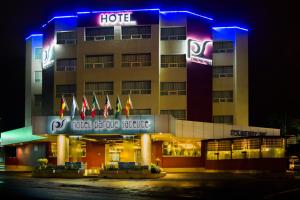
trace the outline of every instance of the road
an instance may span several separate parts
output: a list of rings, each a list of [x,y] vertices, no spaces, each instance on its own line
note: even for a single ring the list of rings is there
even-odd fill
[[[156,199],[169,199],[173,200],[180,199],[272,199],[291,199],[296,196],[300,197],[300,178],[297,178],[280,174],[258,174],[224,173],[169,173],[165,178],[156,179],[132,180],[90,178],[72,179],[62,179],[54,178],[50,179],[42,178],[31,178],[29,174],[0,174],[0,189],[1,199],[7,199],[11,200],[16,199],[61,199],[84,200],[107,199],[124,199],[128,200],[135,199],[147,200]]]

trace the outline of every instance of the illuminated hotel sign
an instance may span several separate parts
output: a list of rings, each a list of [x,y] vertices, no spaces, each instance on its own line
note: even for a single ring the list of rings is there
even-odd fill
[[[231,130],[231,136],[242,136],[247,137],[260,136],[264,136],[268,133],[264,132],[259,132],[251,131],[235,130]]]
[[[205,65],[212,65],[212,59],[207,56],[212,47],[212,40],[204,40],[202,41],[191,39],[190,38],[186,41],[188,42],[187,47],[187,57],[188,61],[197,63]]]
[[[123,134],[130,133],[132,134],[137,133],[146,133],[154,131],[153,117],[149,116],[131,116],[130,118],[122,117],[118,119],[102,119],[104,118],[92,119],[90,118],[85,120],[77,119],[73,119],[72,121],[70,117],[65,117],[63,120],[58,117],[49,117],[47,123],[47,132],[50,134],[56,134],[60,133],[80,135],[83,134],[96,134],[123,133]]]
[[[101,13],[99,16],[98,21],[100,26],[107,26],[124,25],[136,25],[137,23],[136,21],[132,19],[132,12],[120,12],[116,13]]]
[[[43,69],[45,69],[49,67],[54,64],[54,45],[53,43],[51,44],[50,45],[43,48],[43,56],[42,65]]]

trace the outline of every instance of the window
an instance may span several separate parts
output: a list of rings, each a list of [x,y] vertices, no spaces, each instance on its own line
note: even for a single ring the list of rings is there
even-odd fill
[[[123,95],[132,94],[151,94],[151,81],[122,81],[122,93]]]
[[[56,85],[56,98],[60,98],[63,94],[66,97],[72,97],[72,95],[76,95],[76,85],[74,84],[70,85]]]
[[[57,157],[57,143],[55,143],[51,142],[50,145],[49,153],[49,157]]]
[[[34,95],[34,105],[37,107],[41,107],[42,105],[42,95]]]
[[[162,110],[161,109],[160,114],[165,115],[172,115],[174,118],[179,119],[184,119],[182,120],[186,119],[186,111],[184,110]]]
[[[86,82],[85,85],[85,94],[88,95],[93,95],[93,91],[96,95],[113,95],[113,82]]]
[[[42,71],[35,71],[35,83],[37,83],[42,82]]]
[[[86,28],[85,31],[85,40],[88,41],[92,41],[109,40],[114,40],[114,27],[101,27],[99,28]]]
[[[227,102],[233,102],[233,91],[213,91],[213,101],[214,103]]]
[[[57,32],[57,44],[76,44],[77,42],[77,35],[76,31],[64,31],[62,32]]]
[[[233,66],[214,66],[213,69],[213,77],[216,78],[229,77],[233,77]]]
[[[76,58],[71,58],[69,59],[58,59],[56,62],[56,71],[68,72],[75,71],[76,71],[76,67],[77,63],[76,62]]]
[[[146,39],[151,38],[151,26],[122,26],[122,40],[129,39]]]
[[[86,142],[82,142],[81,145],[81,157],[86,157]]]
[[[161,28],[161,40],[186,40],[186,28],[184,27],[164,27],[166,28]]]
[[[217,141],[218,140],[214,141],[208,141],[207,146],[207,160],[218,160],[231,159],[231,141],[229,140],[221,140]]]
[[[122,67],[147,67],[151,66],[151,53],[148,53],[144,54],[122,54]]]
[[[237,139],[233,140],[232,147],[232,159],[241,159],[256,158],[260,158],[260,139],[258,138],[251,138],[247,139]]]
[[[42,48],[40,47],[36,48],[34,50],[34,58],[37,60],[41,60],[42,58]]]
[[[131,109],[130,111],[130,115],[151,115],[151,109]],[[126,114],[124,109],[122,112],[123,116],[124,115]]]
[[[88,55],[86,56],[85,57],[85,69],[100,68],[112,68],[113,66],[113,55]]]
[[[169,142],[165,141],[167,142],[163,142],[163,156],[182,157],[200,157],[201,155],[201,142],[185,142],[171,141]]]
[[[263,159],[264,158],[283,158],[285,155],[285,146],[284,139],[282,138],[263,138],[262,141],[261,151]]]
[[[186,95],[186,82],[161,82],[160,89],[160,95]]]
[[[233,124],[233,116],[231,115],[226,115],[222,116],[213,116],[213,122],[216,123],[232,124]]]
[[[164,68],[170,68],[168,67],[177,68],[186,67],[186,55],[184,54],[180,54],[182,55],[161,55],[161,67]]]
[[[233,51],[233,42],[231,41],[214,41],[213,44],[213,52],[216,53],[232,53]]]

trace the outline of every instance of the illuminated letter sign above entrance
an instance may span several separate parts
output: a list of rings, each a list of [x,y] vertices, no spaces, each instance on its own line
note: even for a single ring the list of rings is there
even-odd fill
[[[71,119],[69,116],[65,116],[63,120],[56,116],[49,116],[47,119],[47,128],[46,132],[50,134],[72,134],[76,135],[87,134],[116,134],[114,133],[124,134],[150,133],[154,131],[154,118],[151,116],[132,116],[129,118],[124,117],[126,116],[121,116],[117,119],[109,118],[111,119],[105,119],[101,118],[93,119],[88,117],[86,120],[82,120],[78,117],[75,117],[75,119]]]
[[[132,19],[132,12],[119,12],[117,13],[101,13],[98,20],[100,26],[107,26],[124,25],[135,25],[137,24],[135,20]]]
[[[201,40],[203,41],[195,40],[190,38],[186,41],[188,41],[187,57],[188,61],[197,63],[205,65],[212,65],[212,59],[207,55],[211,54],[212,48],[212,40]]]

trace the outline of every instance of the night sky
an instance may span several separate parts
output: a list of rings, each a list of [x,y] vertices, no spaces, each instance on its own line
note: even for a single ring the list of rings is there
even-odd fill
[[[140,8],[159,8],[163,10],[187,10],[213,17],[218,25],[239,25],[249,28],[249,101],[250,125],[270,127],[271,116],[275,114],[282,117],[284,113],[295,118],[300,118],[300,92],[298,88],[300,76],[300,67],[296,65],[296,61],[299,57],[299,37],[291,25],[288,5],[275,1],[264,1],[254,0],[250,1],[232,0],[208,0],[204,1],[174,0],[165,1],[161,0],[144,1],[140,0],[130,1],[114,1],[110,0],[104,1],[73,0],[69,1],[59,0],[44,1],[31,0],[23,1],[9,0],[3,5],[1,11],[1,71],[1,130],[8,130],[24,126],[25,61],[25,38],[32,33],[38,33],[40,26],[56,15],[72,14],[76,11],[97,10],[135,9]]]

